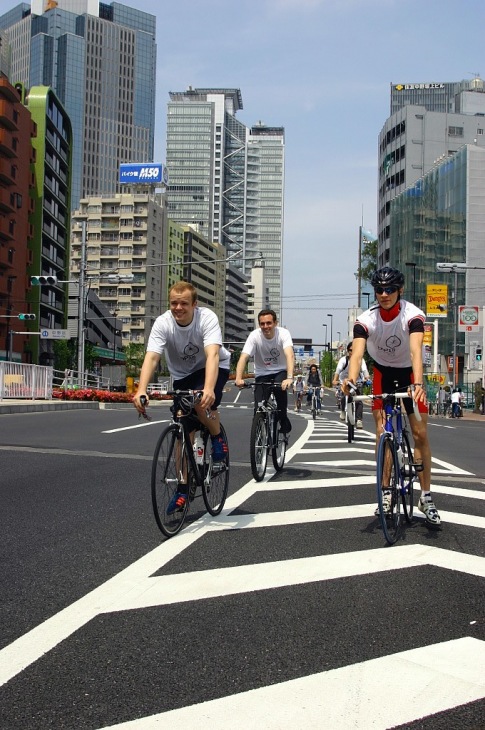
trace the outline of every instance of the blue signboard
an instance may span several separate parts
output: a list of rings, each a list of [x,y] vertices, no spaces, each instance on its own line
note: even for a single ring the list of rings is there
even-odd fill
[[[124,163],[120,165],[119,178],[120,184],[162,184],[168,185],[168,170],[162,163]]]

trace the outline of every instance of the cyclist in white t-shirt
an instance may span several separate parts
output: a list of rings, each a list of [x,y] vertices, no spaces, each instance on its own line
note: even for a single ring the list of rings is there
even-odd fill
[[[264,309],[259,312],[258,317],[259,328],[250,333],[244,346],[237,365],[235,383],[239,388],[245,384],[243,377],[247,363],[250,357],[254,357],[255,373],[255,407],[264,397],[264,389],[261,383],[273,381],[281,384],[281,390],[275,390],[275,397],[278,405],[282,433],[288,434],[291,430],[291,423],[287,415],[288,400],[287,389],[293,384],[294,364],[294,354],[292,338],[289,331],[285,328],[278,326],[276,313],[270,309]]]
[[[230,353],[222,345],[222,334],[216,314],[209,309],[197,305],[197,290],[192,284],[182,281],[174,285],[169,291],[169,303],[170,309],[156,319],[151,331],[143,364],[141,369],[138,388],[133,400],[135,406],[140,413],[145,414],[145,406],[140,400],[143,396],[148,402],[147,387],[164,352],[169,371],[173,378],[173,389],[189,389],[202,391],[202,398],[195,407],[198,419],[208,430],[211,435],[213,461],[220,461],[225,458],[228,450],[227,444],[221,435],[219,415],[217,408],[221,400],[223,388],[228,379],[230,363]],[[180,484],[181,488],[174,496],[167,509],[168,514],[184,507],[184,500],[188,499],[186,485]]]
[[[349,365],[352,352],[352,343],[347,344],[347,355],[340,358],[338,362],[332,383],[335,386],[340,386],[348,376]],[[357,387],[356,394],[362,394],[362,384],[366,382],[370,383],[370,376],[364,359],[363,359],[360,373],[356,383]],[[363,428],[363,401],[356,401],[355,405],[356,425],[357,430]],[[345,421],[345,397],[341,397],[340,402],[340,419]]]

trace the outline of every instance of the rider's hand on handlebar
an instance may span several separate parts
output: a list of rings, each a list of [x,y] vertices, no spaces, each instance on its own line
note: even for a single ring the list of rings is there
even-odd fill
[[[239,388],[243,388],[245,385],[246,384],[244,379],[236,377],[235,382],[235,386]]]

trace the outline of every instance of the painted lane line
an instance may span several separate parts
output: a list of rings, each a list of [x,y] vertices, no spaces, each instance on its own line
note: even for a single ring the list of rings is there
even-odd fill
[[[469,554],[460,553],[431,546],[414,545],[408,546],[387,547],[355,552],[325,555],[198,571],[155,577],[148,577],[143,581],[138,581],[135,589],[118,596],[118,600],[111,603],[109,611],[134,610],[151,607],[230,596],[252,592],[353,577],[414,567],[433,566],[485,578],[485,558]]]
[[[469,637],[417,648],[268,686],[255,689],[104,728],[104,730],[152,730],[158,728],[169,728],[173,730],[200,730],[201,725],[215,730],[252,730],[263,727],[267,730],[289,730],[293,728],[320,730],[324,727],[345,730],[388,730],[391,719],[393,726],[402,725],[481,699],[485,696],[485,642]],[[389,686],[389,677],[399,677],[399,685],[406,688],[406,701],[392,702],[392,709],[388,702],[383,701],[383,687]]]
[[[172,419],[166,419],[158,421],[145,421],[142,423],[135,424],[130,426],[117,428],[103,431],[101,433],[111,434],[134,429],[161,424],[164,423],[169,423]]]

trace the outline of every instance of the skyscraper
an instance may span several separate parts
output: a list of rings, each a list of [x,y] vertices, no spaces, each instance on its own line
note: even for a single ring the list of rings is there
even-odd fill
[[[11,81],[23,83],[27,89],[35,85],[46,85],[53,89],[70,117],[73,130],[73,164],[72,207],[77,209],[81,196],[112,194],[118,190],[118,170],[121,162],[143,162],[153,160],[155,112],[155,72],[156,68],[155,17],[116,2],[105,3],[94,0],[32,0],[32,4],[22,3],[0,17],[0,29],[4,29],[12,48]]]
[[[391,248],[399,242],[391,229],[390,213],[392,200],[407,188],[413,185],[443,159],[455,154],[466,142],[485,146],[485,93],[483,80],[478,77],[468,81],[436,83],[401,84],[391,85],[390,102],[391,116],[387,119],[379,135],[379,166],[378,221],[379,228],[378,265],[385,265],[392,257]]]
[[[280,311],[281,305],[284,174],[284,129],[280,127],[268,127],[262,124],[249,128],[236,118],[236,113],[243,108],[241,92],[235,88],[189,88],[184,92],[171,92],[168,105],[166,163],[170,173],[170,185],[167,195],[169,218],[177,222],[195,225],[208,240],[222,244],[232,263],[249,275],[255,259],[264,257],[271,306]]]

